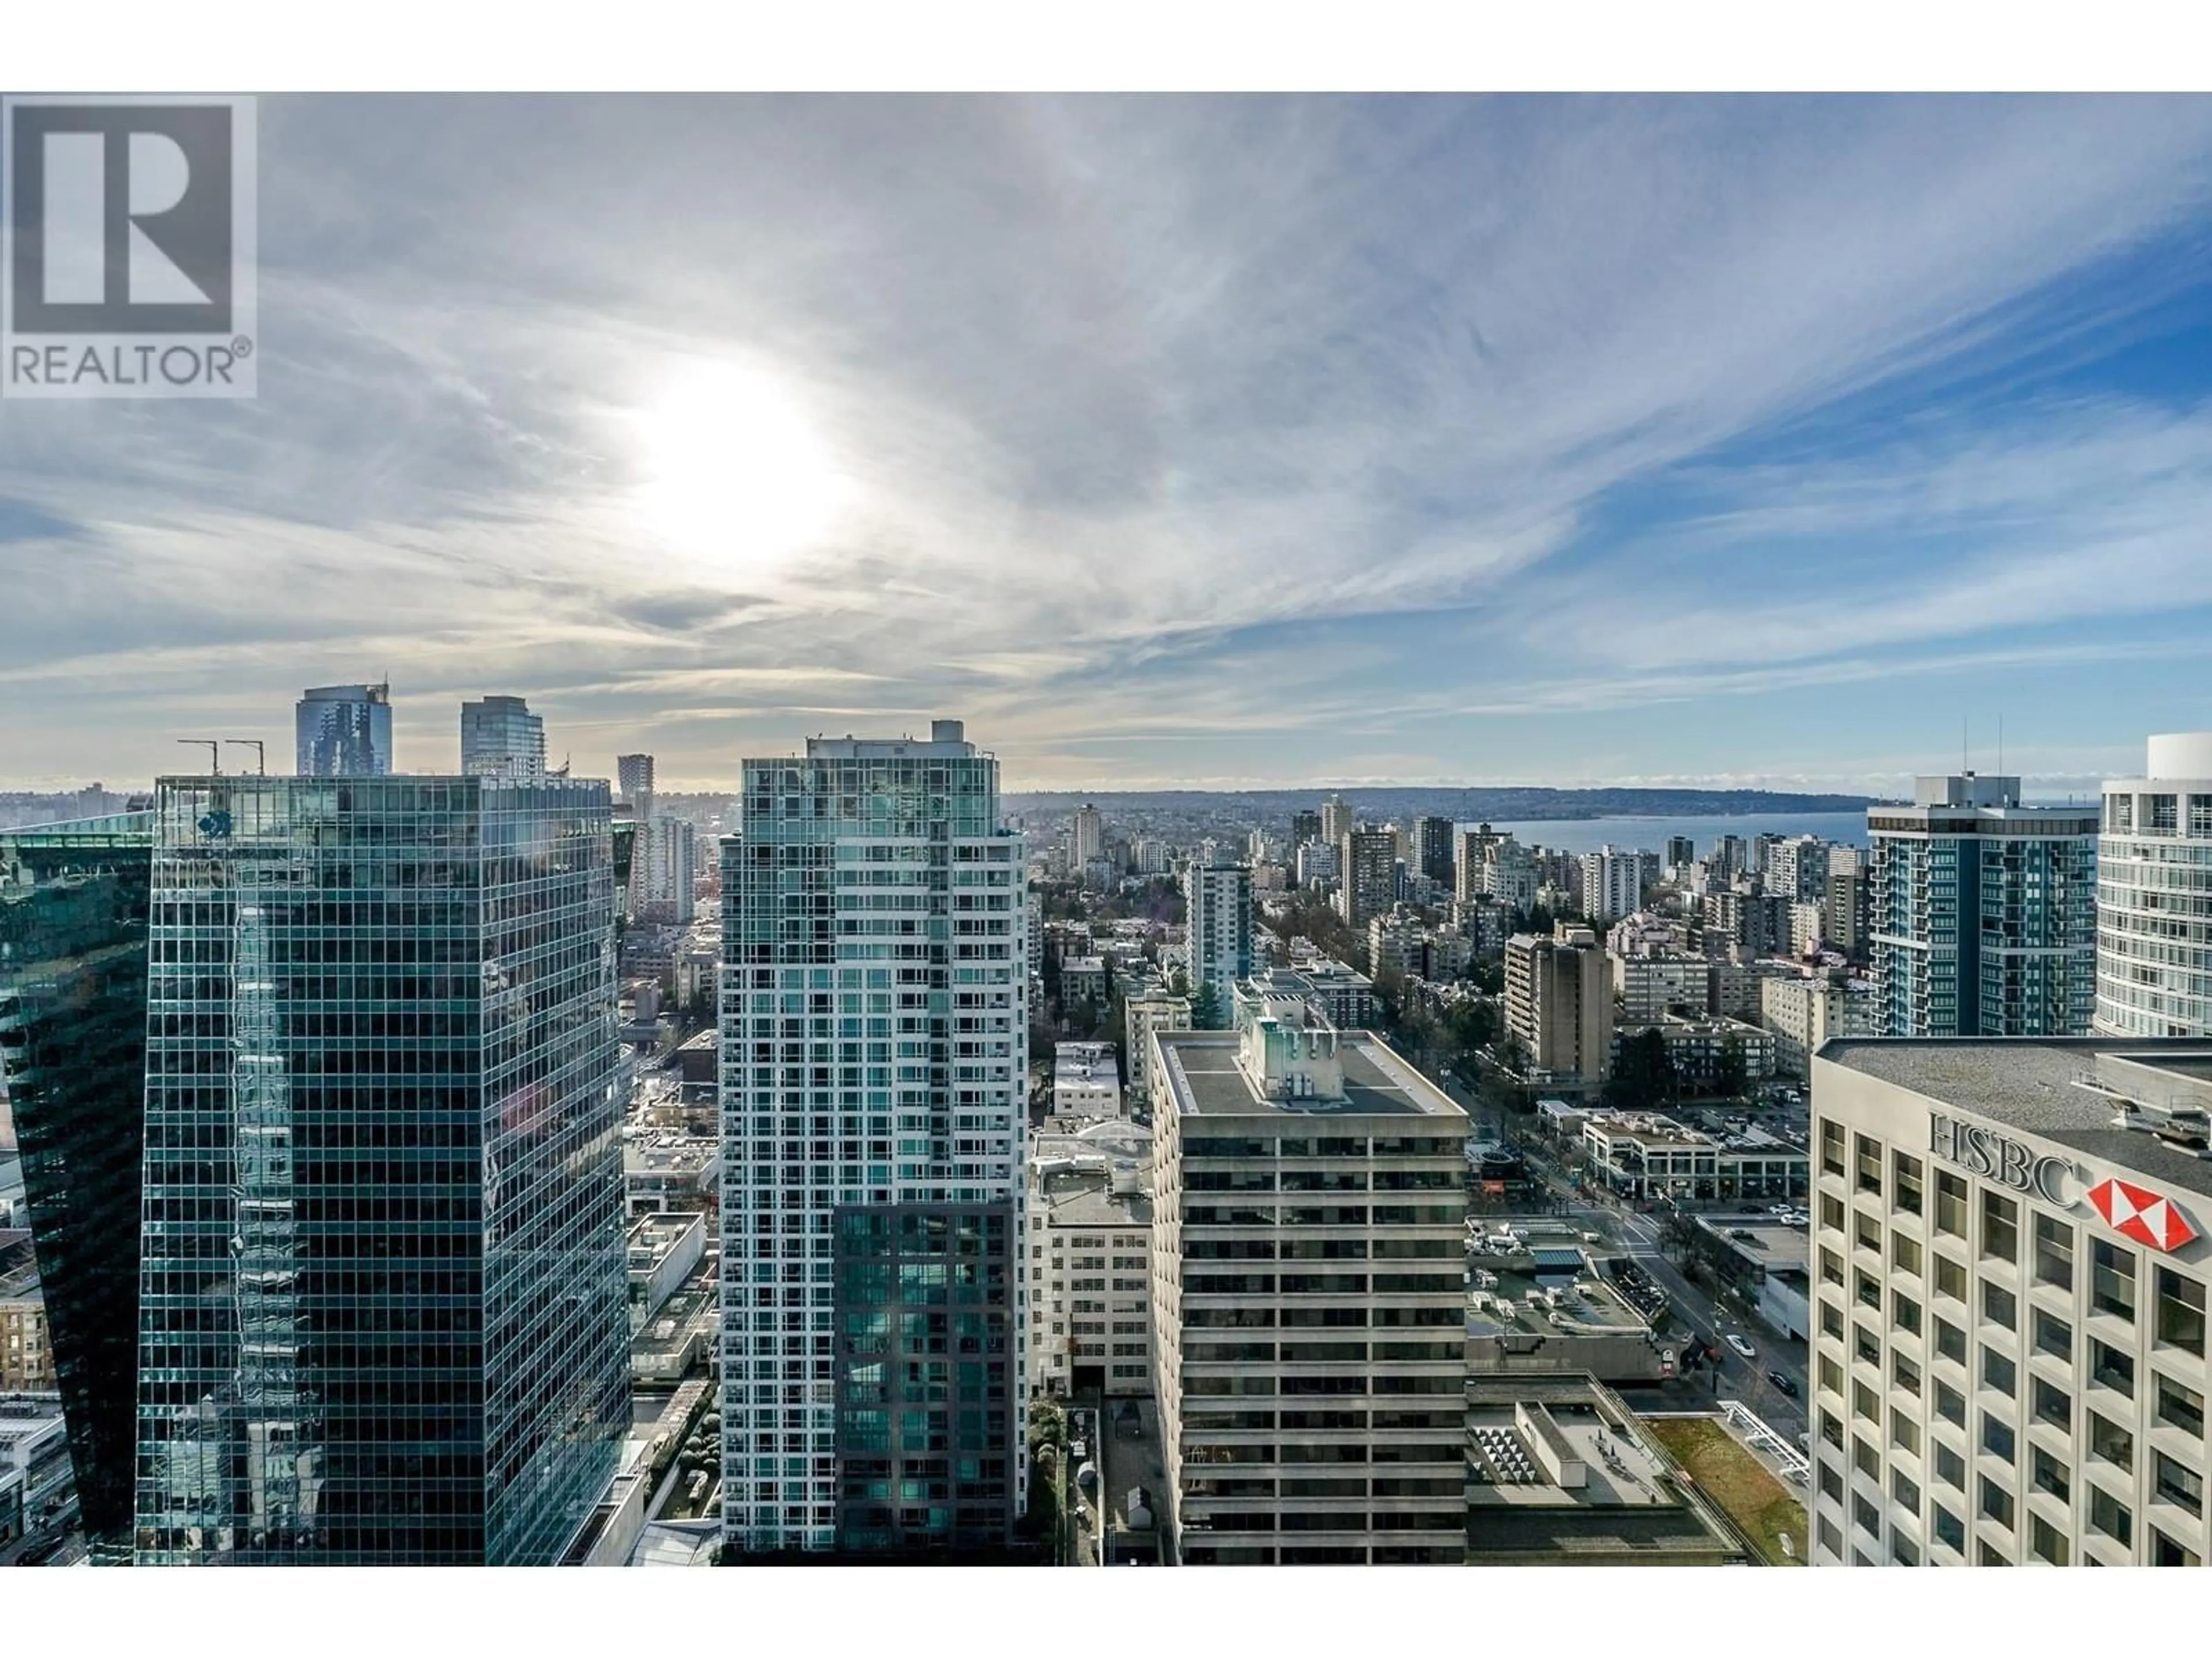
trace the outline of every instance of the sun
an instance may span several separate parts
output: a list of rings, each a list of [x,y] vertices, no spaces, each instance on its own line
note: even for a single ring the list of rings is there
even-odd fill
[[[637,419],[642,478],[636,503],[645,525],[670,547],[711,563],[756,568],[799,550],[827,529],[847,493],[846,482],[803,404],[774,375],[736,362],[700,360],[678,368]]]

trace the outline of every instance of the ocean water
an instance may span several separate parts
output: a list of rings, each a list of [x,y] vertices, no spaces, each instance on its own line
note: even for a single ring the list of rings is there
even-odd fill
[[[1594,851],[1608,843],[1620,849],[1664,852],[1668,839],[1677,835],[1690,837],[1699,857],[1708,854],[1723,836],[1733,834],[1748,840],[1760,834],[1814,835],[1827,842],[1867,846],[1866,815],[1860,811],[1721,816],[1616,817],[1575,820],[1492,821],[1492,829],[1510,831],[1521,843],[1577,853]],[[1466,830],[1477,827],[1470,822],[1458,826]]]

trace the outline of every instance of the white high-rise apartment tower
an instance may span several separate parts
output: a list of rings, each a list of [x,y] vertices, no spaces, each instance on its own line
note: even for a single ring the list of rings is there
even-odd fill
[[[1017,1276],[1022,1248],[1028,1025],[1024,837],[1000,826],[998,763],[964,738],[960,721],[937,720],[927,739],[810,738],[805,754],[743,761],[739,834],[723,842],[720,1104],[723,1152],[721,1386],[725,1527],[740,1550],[908,1555],[1003,1550],[1025,1499],[1026,1458],[1020,1404],[1025,1335]]]
[[[2095,1030],[2105,1034],[2212,1037],[2212,732],[2149,737],[2145,776],[2106,782],[2098,858]]]

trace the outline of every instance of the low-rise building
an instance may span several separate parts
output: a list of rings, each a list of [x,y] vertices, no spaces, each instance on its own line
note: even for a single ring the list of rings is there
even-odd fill
[[[1653,1024],[1669,1013],[1686,1010],[1707,1011],[1709,996],[1710,964],[1704,956],[1673,951],[1623,955],[1609,951],[1613,990],[1620,1003],[1618,1019],[1624,1027]]]
[[[1097,1119],[1121,1115],[1122,1098],[1116,1054],[1112,1043],[1063,1042],[1055,1045],[1053,1086],[1053,1112],[1055,1116]]]
[[[675,1291],[699,1267],[704,1256],[706,1236],[704,1214],[667,1212],[643,1215],[629,1229],[627,1247],[631,1328],[634,1333],[648,1323]]]
[[[1582,1133],[1594,1174],[1618,1194],[1638,1199],[1663,1195],[1689,1198],[1714,1195],[1717,1189],[1719,1147],[1714,1139],[1670,1117],[1654,1113],[1598,1112],[1585,1120]]]
[[[632,1218],[666,1212],[699,1212],[717,1204],[722,1168],[720,1140],[663,1129],[627,1141],[623,1151],[627,1213]]]
[[[1104,960],[1097,955],[1069,957],[1060,964],[1060,1000],[1063,1007],[1080,1004],[1104,1006],[1109,999],[1109,972]]]
[[[43,1291],[34,1261],[26,1261],[0,1274],[0,1394],[52,1392],[58,1389]]]
[[[1775,1074],[1776,1043],[1773,1032],[1747,1021],[1721,1017],[1690,1017],[1669,1014],[1656,1024],[1681,1086],[1690,1092],[1711,1091],[1728,1083],[1732,1069],[1730,1055],[1740,1068],[1741,1086],[1753,1085]]]
[[[1078,1156],[1042,1158],[1033,1162],[1028,1213],[1030,1392],[1039,1395],[1146,1395],[1152,1391],[1151,1253],[1152,1205],[1141,1173],[1115,1169],[1106,1157]]]

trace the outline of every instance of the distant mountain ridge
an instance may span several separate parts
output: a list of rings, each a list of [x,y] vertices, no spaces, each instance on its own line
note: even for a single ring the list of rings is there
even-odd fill
[[[1316,810],[1331,793],[1340,793],[1361,813],[1370,817],[1399,817],[1408,814],[1444,816],[1462,822],[1591,819],[1618,817],[1714,817],[1859,811],[1884,799],[1857,794],[1801,793],[1759,790],[1714,790],[1658,788],[1452,787],[1382,787],[1334,791],[1322,789],[1007,792],[1001,805],[1008,811],[1070,810],[1085,803],[1161,810],[1237,807],[1256,816],[1283,817],[1299,810]]]

